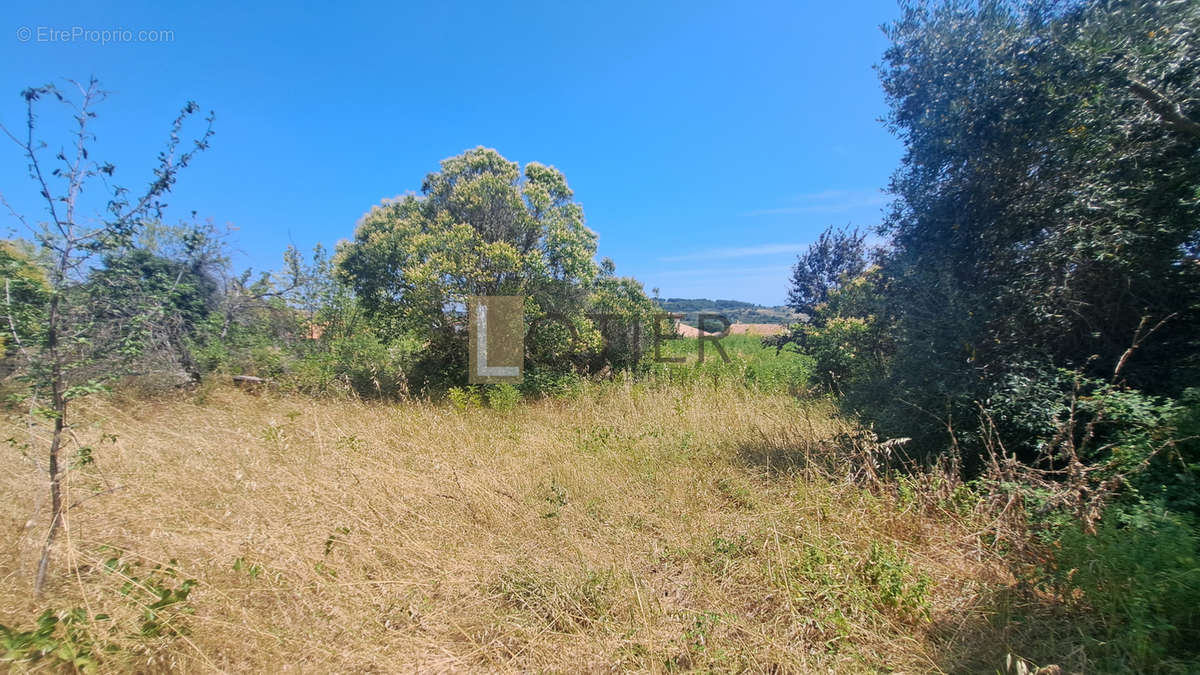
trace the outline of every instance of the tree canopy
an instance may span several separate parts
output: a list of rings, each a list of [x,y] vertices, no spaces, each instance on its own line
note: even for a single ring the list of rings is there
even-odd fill
[[[615,310],[637,316],[648,314],[652,308],[639,283],[621,279],[595,261],[597,236],[585,224],[582,206],[576,202],[563,174],[555,168],[532,162],[522,169],[493,150],[479,147],[441,162],[441,170],[426,175],[419,194],[409,194],[375,207],[359,222],[353,241],[340,247],[337,257],[337,273],[354,289],[366,312],[386,335],[417,334],[432,345],[430,356],[445,373],[466,372],[462,330],[466,300],[473,295],[525,295],[527,319],[537,326],[526,342],[535,362],[582,365],[601,349],[601,333],[585,313]],[[536,321],[549,316],[564,317],[575,328],[574,334],[560,323]]]
[[[1200,138],[1193,125],[1200,116],[1200,61],[1195,33],[1200,23],[1200,4],[1163,1],[1132,3],[914,3],[905,6],[903,18],[887,29],[892,42],[880,72],[892,108],[887,122],[906,144],[906,154],[890,185],[896,201],[882,228],[895,246],[884,263],[897,350],[889,386],[901,399],[933,416],[975,418],[975,401],[1007,399],[1013,411],[1053,408],[1031,399],[1030,379],[1062,367],[1103,378],[1112,378],[1119,362],[1121,380],[1154,393],[1175,394],[1197,379],[1196,341],[1200,331]],[[920,419],[911,406],[900,417]]]

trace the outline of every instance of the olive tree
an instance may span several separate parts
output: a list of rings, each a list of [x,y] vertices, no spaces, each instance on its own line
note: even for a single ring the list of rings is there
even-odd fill
[[[1035,439],[1054,431],[1050,402],[1069,381],[1054,382],[1059,367],[1106,379],[1119,370],[1121,380],[1148,393],[1176,396],[1195,379],[1200,364],[1194,356],[1200,331],[1200,206],[1199,117],[1200,54],[1196,37],[1200,6],[1194,2],[1143,0],[1136,2],[905,3],[903,17],[886,30],[892,43],[879,72],[891,106],[888,123],[907,148],[890,188],[896,199],[883,229],[894,245],[883,265],[890,289],[886,307],[898,319],[891,388],[901,403],[890,416],[904,435],[919,436],[922,428],[936,435],[974,423],[980,402],[991,402],[1012,446],[1032,451]]]

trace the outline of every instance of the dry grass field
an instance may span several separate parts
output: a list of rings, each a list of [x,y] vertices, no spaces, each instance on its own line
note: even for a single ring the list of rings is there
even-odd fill
[[[47,607],[78,620],[60,622],[52,636],[66,653],[106,671],[268,672],[525,671],[581,672],[703,670],[773,672],[875,671],[928,672],[1003,669],[1004,638],[988,619],[1007,583],[1001,564],[979,544],[974,516],[947,491],[943,500],[914,501],[901,491],[871,490],[848,482],[832,457],[838,436],[851,430],[821,403],[740,388],[624,382],[590,386],[573,399],[528,403],[508,411],[408,402],[394,405],[302,399],[216,388],[166,401],[92,399],[76,409],[77,441],[91,453],[70,449],[81,465],[70,474],[70,521],[55,550],[48,591],[36,600],[31,589],[47,515],[42,474],[31,460],[44,454],[45,430],[7,422],[0,480],[0,623],[27,632]],[[58,668],[55,657],[9,664],[34,670]]]

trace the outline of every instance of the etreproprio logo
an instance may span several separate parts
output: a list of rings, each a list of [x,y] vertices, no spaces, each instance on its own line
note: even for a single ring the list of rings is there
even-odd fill
[[[482,384],[506,382],[519,383],[523,377],[525,323],[524,318],[524,296],[472,296],[468,302],[469,383]],[[704,361],[704,341],[711,341],[723,360],[729,363],[729,358],[718,341],[729,334],[731,323],[724,315],[700,312],[698,326],[704,327],[707,320],[719,321],[722,325],[721,331],[715,334],[699,331],[699,362]],[[664,312],[655,315],[653,328],[655,361],[662,363],[678,363],[684,361],[683,357],[663,358],[660,353],[661,341],[673,336],[662,331],[664,321],[683,318],[682,314]],[[575,326],[564,316],[551,313],[538,321],[556,321],[565,326],[572,334],[576,333]],[[592,319],[602,322],[614,319],[618,316],[600,313],[588,315]],[[640,337],[640,325],[633,328]]]

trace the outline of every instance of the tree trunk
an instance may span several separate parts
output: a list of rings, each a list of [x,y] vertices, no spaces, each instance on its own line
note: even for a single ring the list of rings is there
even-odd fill
[[[68,401],[63,390],[63,374],[60,356],[57,350],[57,332],[59,320],[59,298],[57,294],[51,296],[47,326],[47,346],[51,361],[51,385],[52,403],[55,416],[54,432],[49,452],[49,469],[51,504],[51,521],[38,566],[35,582],[35,595],[41,595],[47,573],[52,547],[63,519],[61,484],[61,477],[59,469],[59,457],[65,425]]]

